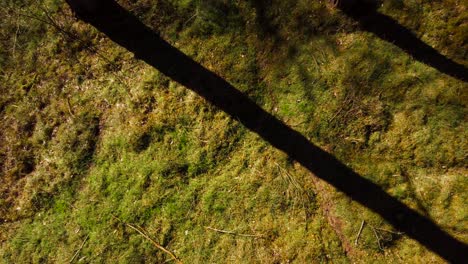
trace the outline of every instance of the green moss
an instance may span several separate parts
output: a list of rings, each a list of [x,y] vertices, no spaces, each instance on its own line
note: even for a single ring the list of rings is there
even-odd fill
[[[35,20],[6,16],[0,32],[0,79],[2,83],[0,101],[0,214],[0,262],[68,262],[86,239],[75,261],[107,263],[165,262],[171,259],[125,223],[139,225],[157,242],[172,251],[185,262],[311,263],[320,262],[389,262],[402,258],[412,263],[425,259],[441,262],[436,256],[408,238],[378,231],[383,241],[380,247],[371,227],[392,230],[384,220],[341,194],[327,189],[316,193],[310,173],[195,94],[142,63],[88,26],[72,20],[65,5],[54,0],[44,3],[54,17],[81,40],[71,40]],[[262,107],[409,206],[425,213],[451,234],[466,241],[466,151],[466,85],[416,61],[394,45],[357,29],[355,23],[338,11],[318,1],[274,1],[267,5],[261,1],[165,1],[125,1],[126,6],[147,24],[191,57],[235,86]],[[466,64],[463,48],[465,36],[463,4],[451,1],[385,1],[378,11],[391,16],[426,42],[457,62]],[[352,243],[363,219],[367,224],[357,246]],[[21,10],[44,16],[36,6],[25,2]],[[19,27],[15,55],[6,37],[15,33]],[[363,257],[359,260],[344,251],[346,241]],[[206,227],[259,236],[245,237],[216,232]],[[330,217],[339,219],[341,226],[330,225]]]

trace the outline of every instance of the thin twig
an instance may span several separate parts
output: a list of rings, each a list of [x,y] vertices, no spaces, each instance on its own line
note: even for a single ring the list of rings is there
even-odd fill
[[[136,231],[145,238],[149,241],[156,247],[166,253],[170,255],[176,262],[177,263],[182,264],[182,262],[170,251],[160,245],[146,234],[144,230],[140,227],[134,226],[128,223],[125,223],[126,225]]]
[[[365,224],[365,222],[363,219],[362,222],[356,238],[355,240],[355,244],[357,247],[358,241],[362,232],[363,228]]]
[[[111,215],[119,221],[137,232],[149,241],[157,248],[171,256],[175,261],[176,263],[181,264],[182,264],[182,261],[173,253],[159,244],[153,239],[147,235],[145,230],[142,227],[136,226],[133,225],[125,222],[116,216],[115,215]]]
[[[198,10],[196,10],[195,14],[190,17],[184,24],[184,27],[186,25],[193,19],[198,15]]]
[[[89,237],[89,236],[88,234],[78,249],[75,253],[72,258],[69,262],[70,263],[72,263],[74,260],[78,255],[81,250],[87,241]]]
[[[69,97],[68,96],[66,100],[67,104],[68,110],[70,114],[74,119],[75,117],[75,115],[72,108]]]
[[[382,231],[398,235],[402,235],[405,233],[401,232],[388,230],[387,229],[377,228],[375,227],[376,230]]]
[[[307,194],[303,188],[301,187],[293,176],[289,174],[287,170],[283,168],[277,163],[275,161],[275,164],[281,172],[283,172],[286,176],[287,180],[296,188],[300,191],[306,193],[307,196]]]
[[[381,240],[377,233],[376,228],[375,229],[372,225],[371,227],[374,233],[378,243],[379,248],[382,250],[384,250],[380,242]]]
[[[230,231],[218,229],[210,227],[204,227],[207,229],[217,232],[227,234],[234,235],[234,236],[251,237],[264,238],[264,236],[262,235],[245,234],[241,234]]]

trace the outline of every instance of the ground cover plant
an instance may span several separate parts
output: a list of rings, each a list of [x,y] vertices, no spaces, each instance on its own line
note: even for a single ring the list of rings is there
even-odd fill
[[[270,263],[363,262],[440,263],[442,259],[391,227],[379,217],[313,177],[295,162],[204,100],[138,60],[91,27],[75,19],[66,5],[60,1],[8,1],[1,4],[2,16],[0,62],[1,71],[0,122],[0,258],[4,263],[84,262],[134,263],[171,261],[171,256],[154,245],[148,237],[175,254],[183,263]],[[396,46],[360,28],[358,22],[330,4],[318,1],[165,1],[119,1],[128,9],[175,46],[234,85],[266,110],[408,205],[430,218],[454,237],[467,242],[466,150],[466,83],[418,61]],[[394,1],[383,1],[378,10],[412,31],[420,39],[457,63],[466,65],[466,1]]]

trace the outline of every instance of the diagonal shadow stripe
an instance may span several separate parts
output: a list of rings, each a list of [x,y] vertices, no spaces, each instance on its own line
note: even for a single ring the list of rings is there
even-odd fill
[[[318,177],[327,182],[368,208],[380,215],[397,229],[405,233],[445,259],[452,262],[461,262],[468,257],[468,247],[445,232],[433,222],[405,205],[388,194],[377,185],[361,176],[332,156],[310,142],[302,135],[289,127],[264,110],[226,81],[214,73],[205,68],[172,46],[113,0],[67,0],[70,6],[82,20],[92,25],[105,34],[116,43],[132,52],[138,57],[175,81],[192,90],[233,117],[275,147],[283,151]]]
[[[365,31],[372,33],[378,37],[398,47],[415,59],[446,74],[465,82],[468,82],[468,70],[465,66],[451,60],[418,38],[409,30],[390,17],[376,11],[377,5],[377,0],[335,0],[337,8],[350,17],[359,22],[360,28]]]

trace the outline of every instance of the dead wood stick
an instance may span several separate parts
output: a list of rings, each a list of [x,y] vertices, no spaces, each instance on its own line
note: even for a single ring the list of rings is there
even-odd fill
[[[403,232],[393,231],[386,229],[379,228],[375,227],[376,230],[382,231],[398,235],[402,235],[404,234]]]
[[[376,227],[371,226],[371,228],[373,231],[378,243],[379,248],[382,250],[384,250],[380,242],[381,240],[375,228]]]
[[[216,232],[228,234],[237,236],[248,237],[255,237],[262,238],[265,236],[259,235],[245,234],[241,234],[230,231],[218,229],[210,227],[205,227],[205,228]]]
[[[147,232],[142,228],[138,226],[135,226],[131,224],[125,222],[116,216],[112,214],[113,217],[119,221],[137,232],[149,241],[157,248],[171,256],[176,263],[181,264],[182,264],[182,261],[173,253],[159,244],[145,233]]]
[[[84,239],[82,243],[78,249],[70,260],[69,263],[72,263],[74,260],[78,255],[82,248],[83,248],[89,237],[89,235],[87,235],[85,239]]]
[[[278,168],[281,171],[286,175],[287,181],[288,179],[290,183],[299,190],[302,191],[303,191],[302,187],[299,185],[293,176],[289,174],[287,170],[283,168],[277,163],[275,161],[275,164]]]
[[[69,113],[74,119],[75,117],[75,115],[71,105],[69,97],[68,96],[66,100]]]
[[[143,228],[134,226],[128,223],[125,223],[126,225],[136,231],[145,238],[149,241],[157,248],[170,255],[178,264],[182,264],[182,263],[173,253],[162,246],[160,245],[146,234]]]
[[[365,224],[365,222],[363,219],[362,222],[356,238],[355,241],[355,245],[359,244],[358,243],[358,241],[362,232],[363,228]]]

